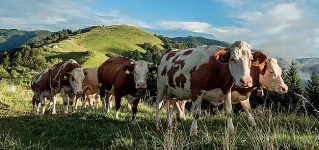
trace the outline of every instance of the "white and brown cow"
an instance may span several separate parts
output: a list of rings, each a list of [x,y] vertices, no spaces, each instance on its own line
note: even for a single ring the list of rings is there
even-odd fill
[[[122,96],[128,96],[132,104],[132,120],[134,120],[136,115],[137,109],[138,104],[141,96],[142,96],[143,92],[147,87],[147,78],[148,74],[154,70],[157,70],[157,67],[153,67],[151,63],[141,60],[136,61],[122,56],[117,57],[106,60],[99,68],[98,71],[98,78],[100,90],[100,96],[102,101],[102,105],[103,109],[107,111],[108,107],[106,106],[109,105],[105,100],[106,92],[110,92],[107,97],[109,97],[109,94],[114,93],[115,99],[116,114],[115,116],[118,120],[118,112],[120,107],[121,101]]]
[[[160,66],[158,67],[157,92],[157,99],[156,101],[157,111],[155,120],[158,128],[160,119],[160,110],[163,100],[164,95],[176,97],[179,99],[186,99],[184,100],[192,99],[193,103],[192,105],[193,121],[191,128],[191,132],[192,134],[197,132],[197,119],[199,118],[199,114],[202,98],[206,99],[213,103],[225,103],[225,109],[227,117],[228,130],[232,133],[234,133],[234,128],[231,116],[232,110],[231,99],[230,94],[231,88],[234,84],[240,87],[252,87],[252,80],[250,76],[250,65],[252,57],[251,54],[251,46],[247,43],[243,41],[237,41],[232,44],[230,48],[225,48],[218,46],[203,46],[192,49],[188,49],[181,51],[172,51],[166,54],[162,57]],[[171,113],[169,108],[168,115],[168,123],[171,127]],[[212,101],[217,99],[218,97],[218,101]]]
[[[244,109],[248,118],[248,121],[254,126],[256,125],[255,121],[251,113],[251,108],[249,102],[249,97],[253,91],[259,89],[258,93],[262,94],[260,90],[263,88],[276,92],[280,94],[287,93],[288,91],[288,87],[284,82],[282,78],[282,70],[279,66],[276,59],[272,58],[268,59],[264,53],[260,52],[254,52],[253,55],[254,60],[252,63],[250,70],[250,74],[252,78],[252,82],[253,86],[249,88],[242,88],[235,86],[232,87],[232,91],[231,96],[232,104],[240,103]],[[181,120],[185,119],[185,114],[184,110],[185,102],[174,102],[178,109],[179,119]],[[211,105],[210,110],[210,122],[213,116],[219,105]]]
[[[39,104],[41,103],[42,107],[42,114],[44,114],[45,110],[44,103],[45,105],[45,99],[50,100],[51,100],[50,83],[50,78],[49,69],[46,69],[41,72],[37,73],[36,73],[32,79],[31,86],[32,92],[33,90],[34,95],[32,99],[33,111],[35,111],[39,112],[40,106]]]
[[[70,60],[59,63],[53,66],[53,67],[50,71],[50,86],[52,99],[51,100],[53,104],[53,109],[52,114],[56,114],[56,99],[55,97],[59,92],[63,100],[64,108],[64,113],[68,113],[70,109],[72,112],[72,107],[74,100],[75,97],[81,97],[83,92],[83,85],[84,75],[83,70],[79,64],[75,61],[75,60],[71,59]],[[48,109],[50,109],[51,105],[50,105]]]
[[[83,69],[85,77],[83,81],[83,96],[82,109],[85,109],[86,107],[86,102],[88,101],[90,107],[94,109],[97,109],[98,105],[98,102],[100,98],[99,94],[98,77],[98,68],[100,67],[96,67],[94,68],[87,68]],[[110,105],[108,106],[110,107],[109,110],[112,106],[112,102],[114,101],[114,97],[112,94],[109,98]],[[76,101],[76,109],[77,111],[78,102],[78,98]]]

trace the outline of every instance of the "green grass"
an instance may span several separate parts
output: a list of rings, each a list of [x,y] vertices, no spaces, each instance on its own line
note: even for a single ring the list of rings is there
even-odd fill
[[[146,51],[135,44],[150,43],[157,46],[162,49],[162,41],[156,37],[149,33],[135,27],[128,26],[124,25],[115,25],[113,26],[105,26],[97,27],[90,31],[85,33],[80,34],[75,36],[71,39],[65,40],[58,44],[58,49],[52,49],[50,44],[48,49],[47,47],[47,59],[49,60],[52,58],[61,58],[64,60],[72,58],[78,61],[85,67],[96,67],[106,60],[105,53],[121,54],[128,51],[134,50],[138,50],[142,52]],[[81,53],[87,51],[91,52],[91,55],[81,55]]]
[[[121,110],[119,114],[119,120],[115,120],[113,109],[110,113],[104,113],[99,110],[86,110],[67,115],[62,115],[61,98],[58,99],[58,115],[38,115],[31,112],[31,97],[32,95],[30,90],[19,89],[19,92],[15,93],[7,90],[8,82],[0,81],[0,101],[5,104],[0,104],[1,109],[0,114],[0,149],[222,149],[226,147],[230,149],[272,149],[305,149],[306,146],[310,149],[318,149],[319,122],[317,118],[299,116],[295,114],[288,114],[263,112],[255,115],[257,124],[257,128],[250,127],[247,122],[246,116],[242,114],[234,116],[234,124],[237,130],[235,136],[229,137],[225,132],[225,118],[222,114],[215,118],[213,123],[206,123],[203,116],[199,121],[199,131],[197,136],[189,136],[189,131],[191,123],[191,117],[188,113],[186,120],[181,122],[174,121],[174,126],[172,130],[167,130],[165,119],[166,115],[163,107],[161,115],[163,126],[160,131],[155,130],[155,124],[153,120],[155,116],[155,108],[144,103],[139,104],[139,108],[136,121],[131,122],[131,112],[127,105],[127,101],[123,99]]]

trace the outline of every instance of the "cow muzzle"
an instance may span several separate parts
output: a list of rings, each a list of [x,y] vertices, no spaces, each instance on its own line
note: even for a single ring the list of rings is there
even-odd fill
[[[244,78],[240,78],[240,85],[238,86],[243,87],[248,87],[246,88],[251,87],[252,87],[252,78],[250,77],[246,77]]]
[[[284,86],[280,86],[279,92],[277,93],[284,94],[288,92],[288,88],[285,84]]]
[[[137,84],[136,83],[136,88],[141,89],[139,88],[144,89],[146,88],[146,83],[145,82],[141,82]]]

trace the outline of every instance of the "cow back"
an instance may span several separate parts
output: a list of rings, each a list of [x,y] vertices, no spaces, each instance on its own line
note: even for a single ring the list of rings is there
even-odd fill
[[[70,60],[58,63],[59,64],[54,65],[52,69],[51,70],[50,76],[51,78],[51,86],[54,87],[62,87],[64,85],[69,85],[68,81],[61,81],[60,76],[65,73],[69,73],[76,68],[80,68],[81,67],[75,60],[71,59]],[[59,90],[61,89],[57,89],[55,90]]]
[[[134,78],[132,74],[127,74],[122,68],[125,66],[130,65],[130,60],[129,58],[120,56],[112,59],[107,60],[99,67],[98,72],[98,81],[105,86],[107,86],[107,90],[111,90],[110,89],[113,84],[116,88],[124,86],[127,88],[134,88],[135,86],[134,81],[135,83]]]

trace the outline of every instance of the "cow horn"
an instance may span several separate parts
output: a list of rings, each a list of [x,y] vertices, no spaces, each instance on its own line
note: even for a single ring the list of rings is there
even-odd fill
[[[136,63],[132,61],[129,63],[132,64],[132,65]]]

